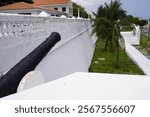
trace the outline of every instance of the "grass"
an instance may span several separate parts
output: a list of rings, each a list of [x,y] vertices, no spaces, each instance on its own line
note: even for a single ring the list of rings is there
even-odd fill
[[[141,33],[140,42],[140,46],[134,46],[146,56],[150,55],[150,42],[148,45],[148,37],[142,34]]]
[[[96,45],[96,46],[93,58],[91,64],[89,68],[89,72],[105,73],[122,74],[130,74],[139,75],[143,75],[143,73],[134,63],[120,47],[119,59],[120,58],[119,64],[119,68],[117,68],[115,67],[116,57],[116,53],[115,53],[108,51],[104,50],[104,41],[99,41]]]
[[[130,31],[134,30],[132,29],[134,28],[129,26],[127,27],[123,27],[121,31],[126,31],[124,32]]]

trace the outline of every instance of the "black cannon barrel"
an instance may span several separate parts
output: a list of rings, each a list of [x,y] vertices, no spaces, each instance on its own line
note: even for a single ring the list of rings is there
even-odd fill
[[[55,32],[52,32],[50,36],[42,43],[30,53],[19,62],[12,68],[3,76],[0,79],[0,97],[3,97],[11,94],[16,93],[17,89],[18,86],[21,80],[28,72],[33,71],[40,62],[46,55],[55,44],[59,41],[60,41],[61,37],[60,37],[59,33]]]

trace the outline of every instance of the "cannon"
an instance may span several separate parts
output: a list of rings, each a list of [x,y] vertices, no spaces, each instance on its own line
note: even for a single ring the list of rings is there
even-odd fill
[[[52,32],[50,36],[43,42],[30,53],[19,62],[4,75],[0,78],[0,97],[3,97],[17,92],[17,88],[21,80],[28,72],[33,71],[36,67],[46,55],[57,42],[60,41],[61,37],[58,32]]]

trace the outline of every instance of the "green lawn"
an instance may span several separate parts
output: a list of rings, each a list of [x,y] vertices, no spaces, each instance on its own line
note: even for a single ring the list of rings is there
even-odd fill
[[[148,45],[148,37],[142,34],[141,33],[140,44],[140,50],[147,52],[146,53],[146,55],[150,55],[150,42]],[[143,54],[145,54],[144,52]]]
[[[142,34],[141,33],[140,44],[141,48],[149,47],[148,46],[148,37]]]
[[[121,48],[120,51],[120,62],[119,60],[120,67],[118,68],[115,67],[116,57],[115,53],[104,50],[104,43],[103,41],[99,41],[96,45],[96,46],[94,54],[89,70],[89,72],[107,73],[122,74],[134,74],[143,75],[143,73],[132,61]]]
[[[121,31],[126,31],[124,32],[130,31],[134,30],[132,29],[134,28],[129,26],[127,27],[123,27]]]

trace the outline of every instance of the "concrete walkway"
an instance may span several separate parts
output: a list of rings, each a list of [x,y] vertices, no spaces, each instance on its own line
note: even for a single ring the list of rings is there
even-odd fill
[[[150,60],[141,53],[134,47],[126,41],[125,40],[125,44],[126,52],[131,59],[139,66],[144,73],[146,75],[150,75]]]

